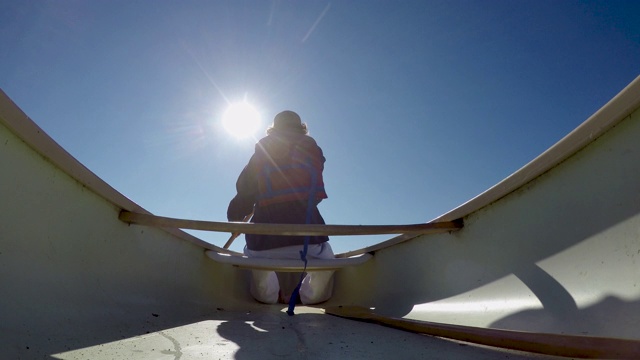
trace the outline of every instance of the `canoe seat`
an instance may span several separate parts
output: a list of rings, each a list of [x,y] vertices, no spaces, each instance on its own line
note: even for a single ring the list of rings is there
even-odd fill
[[[279,259],[251,258],[244,256],[233,255],[220,253],[212,250],[207,250],[205,253],[212,259],[218,262],[232,265],[236,267],[248,269],[267,270],[282,272],[301,272],[305,269],[302,261],[298,259]],[[308,259],[306,271],[322,271],[337,270],[344,267],[358,265],[364,263],[372,258],[371,254],[366,253],[357,256],[346,258],[324,259]]]

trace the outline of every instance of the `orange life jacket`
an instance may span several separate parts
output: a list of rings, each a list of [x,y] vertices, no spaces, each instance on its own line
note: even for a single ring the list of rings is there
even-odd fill
[[[313,138],[302,134],[282,133],[274,133],[260,140],[256,146],[256,164],[258,172],[258,196],[257,200],[258,206],[266,206],[272,204],[298,200],[305,201],[314,196],[318,201],[327,197],[324,187],[322,174],[325,160],[322,151]]]

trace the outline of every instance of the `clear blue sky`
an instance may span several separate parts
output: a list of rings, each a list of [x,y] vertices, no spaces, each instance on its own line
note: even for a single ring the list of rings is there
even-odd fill
[[[0,87],[42,128],[82,163],[120,192],[153,213],[172,217],[225,221],[228,202],[234,195],[236,177],[252,154],[256,139],[237,140],[224,131],[219,120],[229,102],[247,99],[261,112],[265,129],[276,113],[287,108],[299,113],[326,154],[325,181],[329,198],[319,206],[328,224],[399,224],[426,222],[476,196],[520,168],[572,130],[640,74],[640,1],[509,0],[505,1],[266,1],[2,1],[0,5]],[[332,244],[337,253],[390,238],[386,237],[333,237]],[[193,233],[220,246],[228,239],[228,233]],[[239,250],[244,241],[238,239],[233,249]]]

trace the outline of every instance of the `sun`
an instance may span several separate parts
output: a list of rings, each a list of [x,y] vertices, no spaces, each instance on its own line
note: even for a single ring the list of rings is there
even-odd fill
[[[234,103],[229,105],[222,118],[223,127],[232,135],[237,138],[244,138],[252,136],[257,131],[261,124],[261,117],[259,112],[250,104],[246,102],[240,102],[238,103]]]

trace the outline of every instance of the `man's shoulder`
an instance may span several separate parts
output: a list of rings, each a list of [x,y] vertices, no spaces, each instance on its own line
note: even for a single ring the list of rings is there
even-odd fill
[[[317,144],[316,140],[312,137],[308,135],[301,135],[300,140],[302,142],[306,144],[315,145],[317,146]]]

